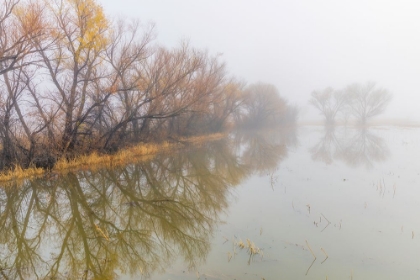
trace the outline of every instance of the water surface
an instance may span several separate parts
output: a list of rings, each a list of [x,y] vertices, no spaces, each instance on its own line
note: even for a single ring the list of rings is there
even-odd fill
[[[382,127],[367,129],[347,128],[302,127],[295,129],[242,133],[173,155],[160,155],[152,160],[110,170],[86,171],[45,179],[32,180],[0,190],[0,275],[6,279],[276,279],[419,279],[420,273],[419,174],[417,159],[420,154],[420,129]]]

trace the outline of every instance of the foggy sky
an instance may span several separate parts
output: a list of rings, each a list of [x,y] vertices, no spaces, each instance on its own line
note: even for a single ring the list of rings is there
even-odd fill
[[[152,22],[156,24],[157,42],[165,46],[176,46],[184,39],[188,39],[192,46],[207,50],[212,54],[223,53],[222,60],[226,62],[229,73],[248,83],[260,81],[273,84],[279,89],[281,95],[300,108],[301,112],[300,120],[311,119],[318,114],[308,103],[311,92],[330,86],[338,89],[355,82],[375,81],[379,87],[387,88],[393,95],[393,100],[382,118],[410,119],[420,121],[420,22],[420,1],[362,0],[292,0],[288,1],[262,0],[257,1],[241,0],[99,0],[108,15],[116,18],[120,16],[139,19],[145,24]]]

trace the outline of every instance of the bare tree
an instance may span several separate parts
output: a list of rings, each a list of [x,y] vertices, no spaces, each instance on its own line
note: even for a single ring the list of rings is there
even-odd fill
[[[309,103],[318,109],[323,116],[324,114],[326,125],[332,125],[335,123],[335,119],[338,113],[346,104],[347,100],[347,96],[341,91],[335,90],[329,87],[321,91],[313,91]]]
[[[244,84],[233,79],[229,79],[219,87],[218,93],[213,100],[209,103],[208,108],[207,120],[209,124],[211,131],[218,131],[228,126],[233,126],[238,119],[237,117],[240,113],[240,108],[244,102],[243,94]]]
[[[101,78],[107,74],[103,65],[104,54],[109,42],[109,22],[105,17],[101,7],[92,0],[78,0],[60,1],[52,1],[47,14],[52,20],[48,39],[51,43],[51,48],[47,50],[41,45],[45,42],[34,42],[43,61],[44,67],[50,78],[49,88],[51,93],[51,98],[60,111],[60,120],[62,128],[60,145],[63,153],[74,150],[87,115],[97,104],[89,96],[96,91]],[[102,89],[101,102],[111,94],[109,90]]]
[[[345,89],[345,93],[349,98],[351,100],[350,105],[351,106],[353,115],[364,125],[367,121],[367,120],[384,112],[392,97],[390,93],[386,89],[380,88],[375,88],[375,83],[371,82],[367,82],[367,83],[363,85],[359,84],[353,84],[349,86]]]
[[[18,0],[2,0],[0,3],[0,75],[26,66],[35,63],[34,59],[28,60],[24,58],[36,52],[31,43],[31,41],[43,35],[44,33],[43,9],[40,4],[33,2],[26,2],[22,3]]]
[[[183,44],[179,47],[174,49],[158,48],[143,61],[139,65],[135,73],[126,75],[121,79],[136,80],[136,86],[128,91],[120,92],[112,97],[112,101],[108,105],[110,127],[101,138],[106,139],[104,144],[106,148],[116,141],[120,143],[122,139],[129,139],[131,134],[137,142],[139,136],[146,140],[151,136],[160,138],[165,137],[169,134],[190,134],[197,126],[197,121],[202,119],[204,115],[208,114],[212,103],[218,98],[225,74],[223,64],[219,62],[217,58],[210,57],[207,53],[192,48],[187,44]]]
[[[31,44],[35,40],[41,40],[45,33],[46,26],[43,18],[44,10],[38,2],[10,0],[4,0],[0,6],[0,99],[4,109],[0,112],[2,151],[2,166],[8,167],[20,162],[26,165],[30,162],[33,157],[35,149],[35,136],[40,130],[33,131],[34,128],[29,121],[31,116],[29,112],[22,109],[27,104],[23,105],[28,88],[27,78],[29,74],[39,61],[36,48]]]

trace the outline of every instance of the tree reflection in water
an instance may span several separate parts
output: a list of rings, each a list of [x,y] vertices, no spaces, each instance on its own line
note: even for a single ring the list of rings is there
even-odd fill
[[[51,279],[113,279],[122,274],[149,276],[153,273],[162,272],[177,258],[182,258],[191,269],[204,261],[210,249],[210,239],[220,220],[220,216],[228,206],[230,189],[244,180],[254,172],[264,172],[276,167],[286,156],[288,147],[296,141],[295,130],[291,128],[289,132],[237,134],[227,139],[207,144],[200,148],[169,156],[161,155],[150,161],[110,170],[106,169],[95,172],[68,173],[53,180],[34,179],[17,186],[0,189],[0,276],[6,279],[46,278]]]
[[[368,169],[372,168],[375,162],[380,162],[384,161],[389,157],[390,153],[385,141],[381,138],[372,133],[372,131],[365,127],[354,129],[336,129],[333,127],[325,127],[325,133],[324,135],[315,146],[310,149],[313,160],[325,162],[326,164],[330,164],[335,160],[341,160],[349,166],[355,167],[363,165]]]

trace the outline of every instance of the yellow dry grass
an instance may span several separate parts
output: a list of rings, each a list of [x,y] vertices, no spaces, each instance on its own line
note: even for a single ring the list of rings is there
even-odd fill
[[[0,174],[0,182],[13,181],[19,181],[23,180],[27,178],[35,177],[43,175],[45,172],[45,170],[41,168],[31,167],[32,168],[22,169],[19,165],[12,170],[9,170]]]
[[[222,139],[226,135],[221,133],[206,135],[179,139],[179,142],[146,143],[136,145],[122,150],[114,154],[98,154],[97,152],[87,155],[83,155],[70,160],[62,158],[58,160],[51,172],[56,173],[64,173],[69,171],[88,170],[96,170],[102,168],[109,168],[127,165],[128,164],[148,160],[160,153],[174,152],[188,145],[196,146],[206,142]],[[0,182],[4,182],[17,181],[41,176],[48,172],[48,171],[41,168],[31,167],[23,170],[20,166],[13,169],[2,173],[0,173]]]

